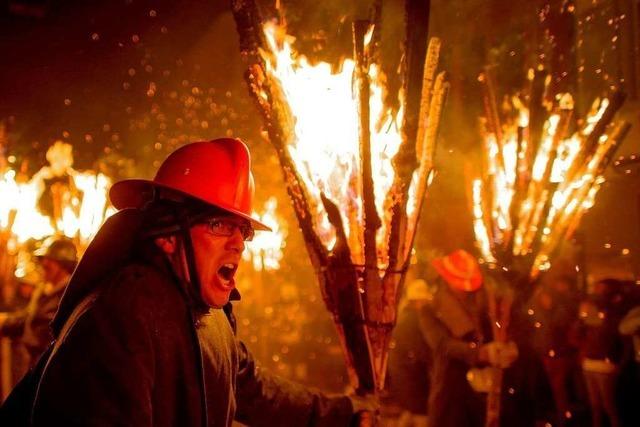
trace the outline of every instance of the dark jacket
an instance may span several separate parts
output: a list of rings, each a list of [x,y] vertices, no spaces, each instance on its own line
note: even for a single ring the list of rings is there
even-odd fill
[[[134,262],[118,270],[108,282],[91,308],[78,320],[46,368],[42,378],[34,407],[33,419],[36,426],[50,425],[53,419],[57,425],[75,426],[230,426],[234,418],[254,426],[348,425],[351,415],[351,402],[346,398],[330,399],[266,374],[258,368],[244,345],[237,340],[223,311],[213,310],[196,316],[190,309],[175,279],[156,265],[142,262]]]
[[[346,397],[332,399],[269,375],[257,367],[249,352],[235,337],[223,309],[196,314],[182,285],[170,271],[162,257],[147,253],[141,258],[136,238],[145,222],[144,213],[134,209],[125,209],[109,218],[88,247],[63,296],[52,324],[53,335],[57,340],[51,358],[42,358],[33,372],[25,377],[0,409],[0,425],[11,424],[6,419],[32,419],[35,426],[134,426],[227,427],[235,419],[253,426],[340,426],[350,424],[353,409],[350,399]]]
[[[484,425],[485,396],[474,391],[465,377],[469,369],[479,364],[478,355],[480,345],[491,340],[491,331],[487,314],[484,289],[465,295],[463,301],[441,281],[430,303],[424,307],[420,314],[427,340],[432,352],[433,362],[431,373],[431,389],[428,410],[431,427],[480,426]]]
[[[585,358],[597,360],[607,360],[613,363],[619,363],[622,358],[624,346],[624,342],[618,331],[619,324],[625,313],[620,295],[615,302],[613,297],[606,299],[605,298],[599,299],[591,298],[584,301],[592,306],[597,310],[597,314],[590,314],[590,317],[599,317],[594,321],[588,321],[588,319],[581,319],[579,332],[582,354]]]
[[[429,392],[429,371],[431,364],[431,353],[421,328],[418,310],[410,303],[401,311],[393,336],[394,345],[389,354],[389,370],[387,380],[389,387],[390,396],[395,403],[402,408],[415,414],[427,415],[427,403]]]
[[[544,357],[570,357],[576,354],[577,350],[573,344],[572,334],[578,319],[578,302],[569,296],[556,292],[542,291],[547,293],[552,300],[552,306],[547,308],[544,307],[537,301],[541,296],[536,294],[532,300],[531,307],[526,308],[531,310],[529,317],[531,326],[533,347],[538,354]]]
[[[27,305],[23,308],[9,314],[5,320],[0,326],[0,335],[10,337],[16,339],[20,339],[29,354],[31,363],[34,363],[51,342],[53,338],[49,326],[56,312],[61,297],[64,291],[64,285],[56,287],[51,293],[42,286],[35,289]]]
[[[466,380],[467,373],[471,368],[483,366],[479,359],[479,350],[482,345],[493,340],[488,313],[487,298],[484,287],[475,292],[464,295],[455,294],[447,285],[441,282],[430,303],[420,312],[422,327],[432,352],[431,387],[428,410],[430,427],[484,427],[486,412],[486,394],[474,391]],[[532,351],[519,342],[520,356],[512,366],[503,373],[500,425],[504,427],[519,426],[534,426],[537,420],[546,420],[552,412],[550,397],[551,393],[541,362]]]

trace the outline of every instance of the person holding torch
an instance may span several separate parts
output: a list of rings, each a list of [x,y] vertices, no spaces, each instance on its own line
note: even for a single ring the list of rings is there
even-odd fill
[[[162,164],[153,180],[126,180],[115,184],[110,191],[111,202],[120,211],[108,219],[89,246],[73,276],[52,325],[56,343],[35,372],[27,416],[33,426],[58,425],[104,426],[108,425],[210,427],[231,426],[234,419],[253,426],[347,426],[358,419],[359,409],[365,409],[368,402],[345,396],[330,397],[270,375],[258,367],[245,345],[236,338],[230,301],[240,299],[235,279],[246,241],[252,239],[256,230],[268,230],[267,226],[251,216],[254,185],[248,148],[238,139],[224,138],[188,144],[173,152]],[[0,413],[0,425],[16,416],[30,390],[8,399]]]
[[[431,386],[428,409],[430,427],[483,426],[485,421],[487,383],[488,371],[481,368],[491,366],[504,369],[512,365],[518,357],[518,350],[514,341],[502,342],[493,340],[488,310],[487,294],[483,286],[483,279],[477,260],[465,250],[457,250],[444,257],[434,259],[432,263],[439,275],[435,292],[421,312],[422,331],[432,352]]]

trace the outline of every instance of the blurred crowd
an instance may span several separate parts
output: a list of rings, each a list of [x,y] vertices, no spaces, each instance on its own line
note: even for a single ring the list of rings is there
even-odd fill
[[[578,289],[575,276],[558,273],[550,274],[535,284],[525,283],[532,291],[525,292],[521,283],[494,284],[490,276],[481,271],[475,259],[462,250],[433,261],[438,274],[429,284],[419,279],[409,282],[396,328],[389,363],[386,425],[403,426],[483,426],[487,413],[498,408],[501,426],[640,426],[640,409],[637,404],[640,393],[640,290],[636,283],[609,278],[599,280],[586,289]],[[496,293],[509,310],[509,316],[496,317]]]

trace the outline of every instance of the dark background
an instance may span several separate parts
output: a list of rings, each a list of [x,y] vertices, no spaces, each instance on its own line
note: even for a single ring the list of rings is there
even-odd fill
[[[150,175],[166,154],[185,142],[227,135],[240,137],[252,147],[256,178],[258,206],[271,194],[280,198],[279,213],[289,225],[283,267],[276,273],[245,272],[245,319],[240,331],[271,367],[293,377],[336,389],[345,381],[335,334],[319,296],[286,195],[273,150],[262,134],[262,123],[246,91],[235,26],[227,0],[92,0],[17,0],[0,2],[0,119],[4,124],[3,155],[12,156],[13,166],[32,174],[43,165],[46,148],[57,139],[73,143],[77,169],[101,168],[115,178]],[[478,167],[480,144],[476,121],[482,105],[476,78],[483,66],[493,67],[501,94],[507,94],[522,89],[528,68],[541,63],[553,72],[556,90],[571,90],[577,102],[579,114],[584,112],[594,97],[603,95],[611,85],[623,86],[630,96],[621,114],[635,126],[618,153],[625,156],[638,151],[639,0],[593,1],[468,0],[460,1],[434,0],[431,5],[430,34],[443,38],[442,68],[448,71],[452,87],[445,115],[437,159],[439,174],[430,191],[418,239],[414,274],[426,275],[429,259],[435,254],[473,245],[466,177]],[[568,242],[558,268],[572,269],[579,263],[592,278],[608,275],[631,279],[639,279],[638,180],[635,164],[625,168],[611,168],[594,208],[585,216],[575,242]],[[350,52],[350,25],[352,18],[365,16],[370,2],[283,0],[280,11],[274,10],[275,1],[261,1],[266,15],[286,17],[290,32],[297,37],[296,47],[313,60],[336,62]],[[384,1],[382,56],[390,71],[400,62],[404,13],[402,1]],[[312,378],[308,367],[319,362],[332,364],[338,374]],[[279,332],[279,340],[264,339],[264,324]]]

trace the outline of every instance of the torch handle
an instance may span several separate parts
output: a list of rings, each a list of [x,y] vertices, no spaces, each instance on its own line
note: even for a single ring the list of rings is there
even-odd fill
[[[380,426],[379,420],[377,414],[369,411],[363,411],[358,414],[358,420],[357,427],[376,427]]]

